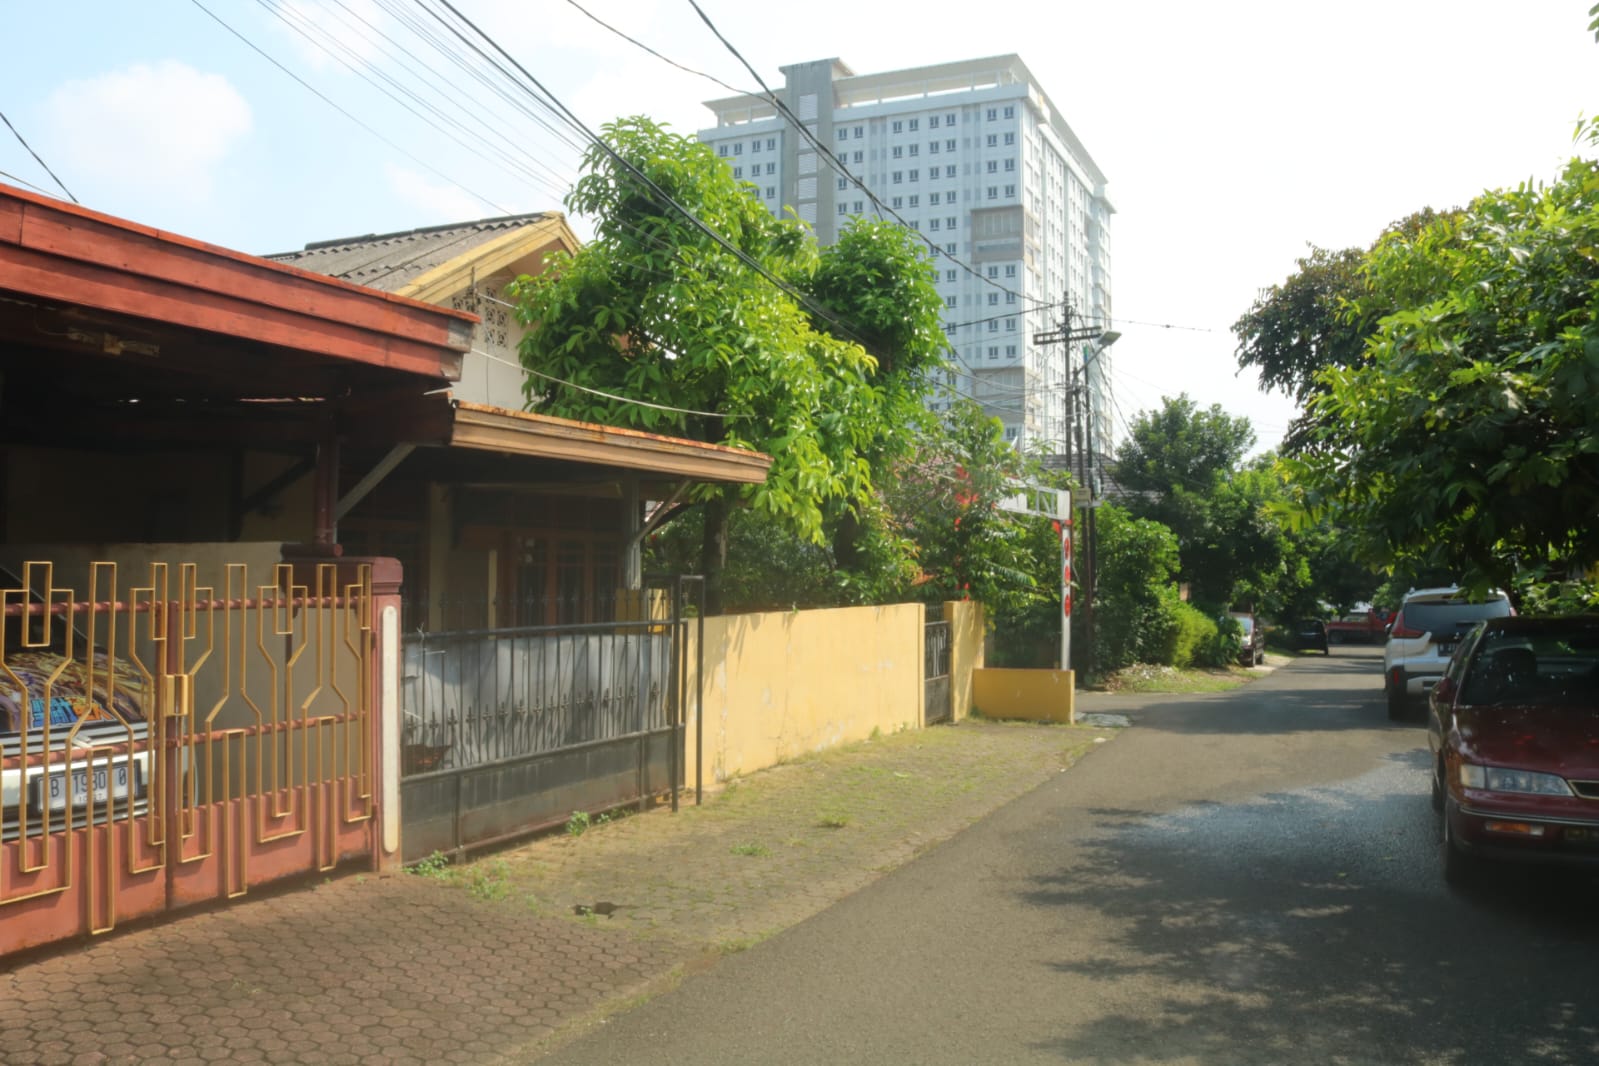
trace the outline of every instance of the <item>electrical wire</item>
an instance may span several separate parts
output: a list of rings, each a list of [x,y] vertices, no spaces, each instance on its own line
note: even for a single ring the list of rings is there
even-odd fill
[[[196,7],[240,41],[308,91],[378,140],[443,180],[463,190],[502,215],[509,215],[515,213],[488,197],[457,181],[388,138],[341,106],[310,84],[209,9],[199,0],[190,0]]]
[[[763,277],[779,290],[870,352],[870,348],[858,334],[828,309],[776,276],[769,269],[715,230],[671,196],[638,167],[591,130],[500,44],[461,12],[450,0],[437,0],[438,4],[509,63],[533,88],[546,105],[552,107],[563,120],[590,140],[593,145],[652,193],[658,205],[674,211],[717,245]],[[479,47],[457,27],[452,25],[437,12],[429,9],[430,13],[465,44],[487,60],[515,84],[508,71]]]
[[[1016,297],[1043,306],[1053,306],[1004,286],[996,279],[988,277],[910,225],[898,211],[890,206],[840,159],[832,149],[814,136],[809,129],[766,84],[760,76],[697,5],[690,0],[700,17],[718,39],[740,62],[760,86],[766,98],[784,118],[786,123],[819,153],[832,169],[868,197],[879,218],[887,215],[917,234],[935,258],[943,257],[984,283]],[[570,5],[597,24],[672,67],[697,76],[737,95],[754,97],[760,94],[733,86],[719,78],[676,61],[600,18],[575,0],[566,0]]]
[[[665,405],[612,393],[582,385],[528,368],[521,364],[473,347],[472,352],[495,362],[518,369],[528,374],[569,388],[631,405],[669,412],[708,418],[726,419],[732,417],[725,413],[694,410]]]
[[[4,113],[0,111],[0,119],[35,160],[74,204],[80,203],[77,199],[48,165],[29,144]],[[39,186],[29,186],[37,190]]]
[[[520,178],[559,196],[558,186],[569,183],[523,152],[520,160],[469,126],[480,122],[470,108],[462,107],[445,93],[445,98],[459,109],[461,115],[450,115],[409,87],[360,57],[353,49],[297,8],[284,5],[278,0],[256,0],[259,4],[305,40],[383,94],[403,109],[467,151],[516,178]],[[364,39],[382,49],[368,34],[340,19]],[[427,79],[419,77],[413,68],[405,68],[408,74],[427,85]]]
[[[871,200],[879,214],[886,211],[898,222],[908,227],[906,220],[889,206],[839,159],[830,147],[820,142],[810,130],[767,85],[755,69],[742,54],[726,37],[695,0],[687,1],[711,32],[740,63],[759,85],[766,98],[779,112],[793,129],[823,157],[836,172],[851,182]],[[1003,286],[934,242],[928,237],[915,230],[936,256],[943,256],[972,276],[986,284],[1016,296],[1020,299],[1041,303],[1036,297],[1029,297]]]
[[[0,177],[6,178],[19,185],[28,188],[45,195],[53,195],[47,189],[14,175],[4,171],[0,171]]]

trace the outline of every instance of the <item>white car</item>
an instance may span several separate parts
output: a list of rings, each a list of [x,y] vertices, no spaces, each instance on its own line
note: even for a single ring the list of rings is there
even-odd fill
[[[1506,594],[1496,589],[1474,598],[1456,586],[1409,591],[1390,626],[1384,653],[1384,684],[1389,719],[1399,720],[1411,706],[1419,706],[1443,673],[1460,639],[1482,620],[1515,614]]]

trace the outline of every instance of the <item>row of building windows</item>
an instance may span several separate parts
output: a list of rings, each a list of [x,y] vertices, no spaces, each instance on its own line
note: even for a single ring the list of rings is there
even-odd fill
[[[942,125],[948,128],[954,128],[958,122],[958,112],[949,112],[927,116],[927,129],[938,129]],[[919,132],[921,117],[905,118],[890,121],[891,133]],[[865,136],[865,127],[861,125],[848,126],[838,126],[836,133],[837,140],[860,139]],[[1007,105],[1001,108],[988,108],[985,112],[985,120],[990,121],[998,121],[1002,115],[1005,120],[1015,119],[1015,105]]]
[[[737,142],[718,144],[718,155],[722,157],[728,156],[730,151],[732,155],[739,156],[743,155],[744,142]],[[750,141],[750,150],[752,154],[761,152],[763,143],[760,138]],[[764,146],[767,151],[776,151],[776,137],[764,139]]]
[[[1011,317],[986,319],[983,323],[986,327],[987,332],[997,333],[1003,320],[1005,332],[1016,332],[1018,319]],[[976,325],[980,323],[962,323],[951,321],[945,323],[945,333],[952,336],[962,325]],[[958,308],[958,297],[946,297],[946,307],[952,310]]]
[[[776,175],[776,163],[766,163],[764,166],[764,174],[768,176]],[[751,177],[758,177],[763,173],[762,164],[753,164],[750,169]],[[733,169],[733,176],[737,179],[742,179],[744,176],[744,168],[736,165]]]

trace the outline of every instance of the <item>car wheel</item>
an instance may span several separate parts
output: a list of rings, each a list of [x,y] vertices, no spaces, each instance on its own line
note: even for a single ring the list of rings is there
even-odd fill
[[[1393,721],[1399,721],[1406,717],[1407,703],[1404,691],[1393,687],[1389,687],[1386,694],[1387,700],[1387,710],[1388,718]]]
[[[1479,864],[1476,858],[1460,850],[1454,839],[1450,826],[1449,816],[1446,803],[1442,816],[1442,827],[1439,847],[1442,870],[1445,882],[1451,887],[1458,889],[1468,886],[1477,875]]]

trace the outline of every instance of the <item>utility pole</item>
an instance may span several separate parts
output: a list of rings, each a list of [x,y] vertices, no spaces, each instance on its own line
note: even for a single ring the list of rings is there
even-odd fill
[[[1088,466],[1080,478],[1073,464],[1073,439],[1078,430],[1077,369],[1073,364],[1072,347],[1074,343],[1100,339],[1109,336],[1102,326],[1075,325],[1077,317],[1068,292],[1063,301],[1063,315],[1056,329],[1034,334],[1034,344],[1041,345],[1065,344],[1065,386],[1064,405],[1066,420],[1062,433],[1067,468],[1080,488],[1086,490],[1086,529],[1088,536],[1083,548],[1084,573],[1082,583],[1085,593],[1083,597],[1085,637],[1092,637],[1093,546],[1093,508],[1098,502],[1093,497],[1090,484],[1092,461],[1091,440],[1086,450],[1080,443],[1076,449],[1077,456],[1088,456]],[[1091,661],[1092,651],[1085,639],[1074,659]],[[1062,669],[1073,668],[1074,664],[1062,661]],[[1083,408],[1087,408],[1087,394]]]

